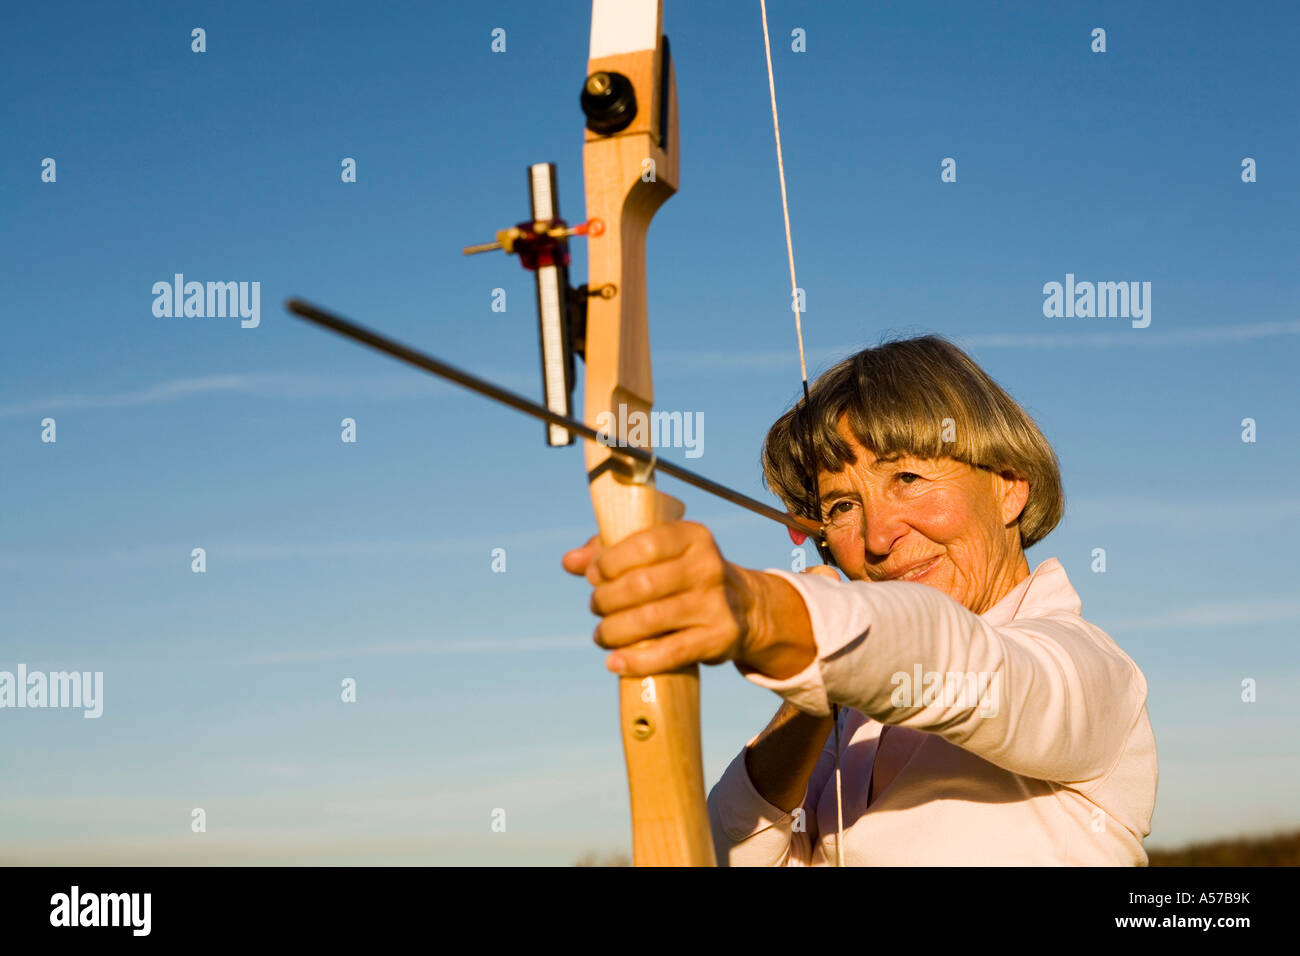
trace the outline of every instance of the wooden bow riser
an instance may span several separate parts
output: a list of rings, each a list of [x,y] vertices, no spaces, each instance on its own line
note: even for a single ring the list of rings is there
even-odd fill
[[[590,288],[594,291],[613,284],[617,292],[608,298],[593,295],[588,304],[586,343],[586,420],[593,425],[605,411],[624,422],[639,414],[649,415],[653,402],[646,287],[645,246],[648,226],[656,210],[677,190],[679,162],[676,92],[671,60],[658,48],[590,60],[588,76],[604,71],[618,72],[632,80],[639,111],[628,128],[607,137],[587,130],[584,157],[587,217],[604,220],[605,234],[588,242]],[[705,802],[700,738],[698,666],[648,678],[619,678],[620,721],[629,781],[635,865],[713,865],[715,861]],[[593,504],[603,542],[610,545],[659,521],[681,518],[681,504],[656,491],[651,475],[639,484],[624,468],[602,468],[612,449],[586,442],[586,458]]]

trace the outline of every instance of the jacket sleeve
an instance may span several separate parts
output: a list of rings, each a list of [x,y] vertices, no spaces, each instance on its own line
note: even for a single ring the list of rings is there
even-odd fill
[[[1007,770],[1033,778],[1076,784],[1105,775],[1121,757],[1124,742],[1146,698],[1146,684],[1135,664],[1098,628],[1064,610],[995,627],[938,590],[913,582],[843,582],[773,570],[800,591],[812,620],[817,656],[805,671],[781,682],[741,670],[753,682],[773,690],[807,713],[828,714],[831,701],[859,710],[875,720],[935,734]]]
[[[734,758],[708,795],[708,807],[717,861],[720,866],[812,866],[819,835],[816,812],[822,791],[833,772],[834,755],[830,737],[813,770],[801,805],[793,811],[785,812],[766,801],[755,788],[747,770],[745,757],[749,744]]]

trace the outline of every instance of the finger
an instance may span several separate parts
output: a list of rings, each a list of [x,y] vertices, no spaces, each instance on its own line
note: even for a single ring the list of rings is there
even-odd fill
[[[606,580],[612,580],[637,567],[671,560],[684,554],[692,544],[700,539],[700,531],[709,534],[702,526],[692,522],[674,522],[666,524],[659,524],[632,534],[603,551],[595,563],[599,575]]]
[[[640,677],[666,673],[703,661],[718,662],[718,647],[723,641],[714,630],[707,628],[693,628],[664,639],[649,641],[619,650],[609,655],[605,663],[608,669],[623,676]],[[730,659],[723,655],[722,660]]]
[[[701,592],[722,583],[723,571],[720,563],[715,565],[705,560],[694,561],[687,557],[638,567],[613,580],[600,579],[597,572],[589,571],[588,580],[597,577],[589,605],[592,613],[605,616],[642,605],[646,605],[691,591]]]
[[[600,537],[598,533],[592,537],[582,547],[566,552],[562,558],[562,565],[569,573],[581,576],[584,575],[594,556],[598,553],[600,546]]]
[[[729,630],[732,643],[739,638],[739,629],[725,624],[732,619],[721,616],[729,613],[727,609],[717,607],[718,599],[695,593],[688,592],[638,606],[606,616],[597,628],[593,636],[599,646],[611,649],[629,646],[645,640],[660,639],[695,628],[712,625],[720,634]]]

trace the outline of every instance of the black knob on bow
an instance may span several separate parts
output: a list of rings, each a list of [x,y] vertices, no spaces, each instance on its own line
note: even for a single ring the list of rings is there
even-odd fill
[[[586,125],[589,130],[600,135],[611,135],[624,129],[631,124],[637,113],[637,105],[633,84],[626,75],[610,71],[601,71],[593,74],[586,79],[580,99],[581,107],[587,119]]]

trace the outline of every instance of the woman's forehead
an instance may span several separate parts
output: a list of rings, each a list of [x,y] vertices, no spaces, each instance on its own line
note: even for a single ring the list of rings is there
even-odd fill
[[[823,481],[851,475],[879,471],[903,461],[913,461],[918,462],[926,460],[904,452],[899,452],[881,456],[876,455],[864,446],[858,444],[853,447],[857,457],[838,471],[823,469],[819,474],[819,478]]]
[[[851,463],[846,467],[863,466],[869,466],[895,461],[905,457],[914,457],[903,451],[898,451],[883,455],[876,454],[861,441],[849,423],[847,413],[838,419],[836,427],[837,433],[849,446],[856,461]]]
[[[932,458],[901,451],[879,456],[859,444],[855,448],[859,456],[836,472],[824,468],[819,472],[818,481],[820,487],[832,490],[839,486],[847,486],[853,484],[855,480],[863,477],[887,473],[897,469],[900,465],[918,467],[928,466],[930,476],[935,478],[978,471],[969,464],[954,458],[946,457]]]

